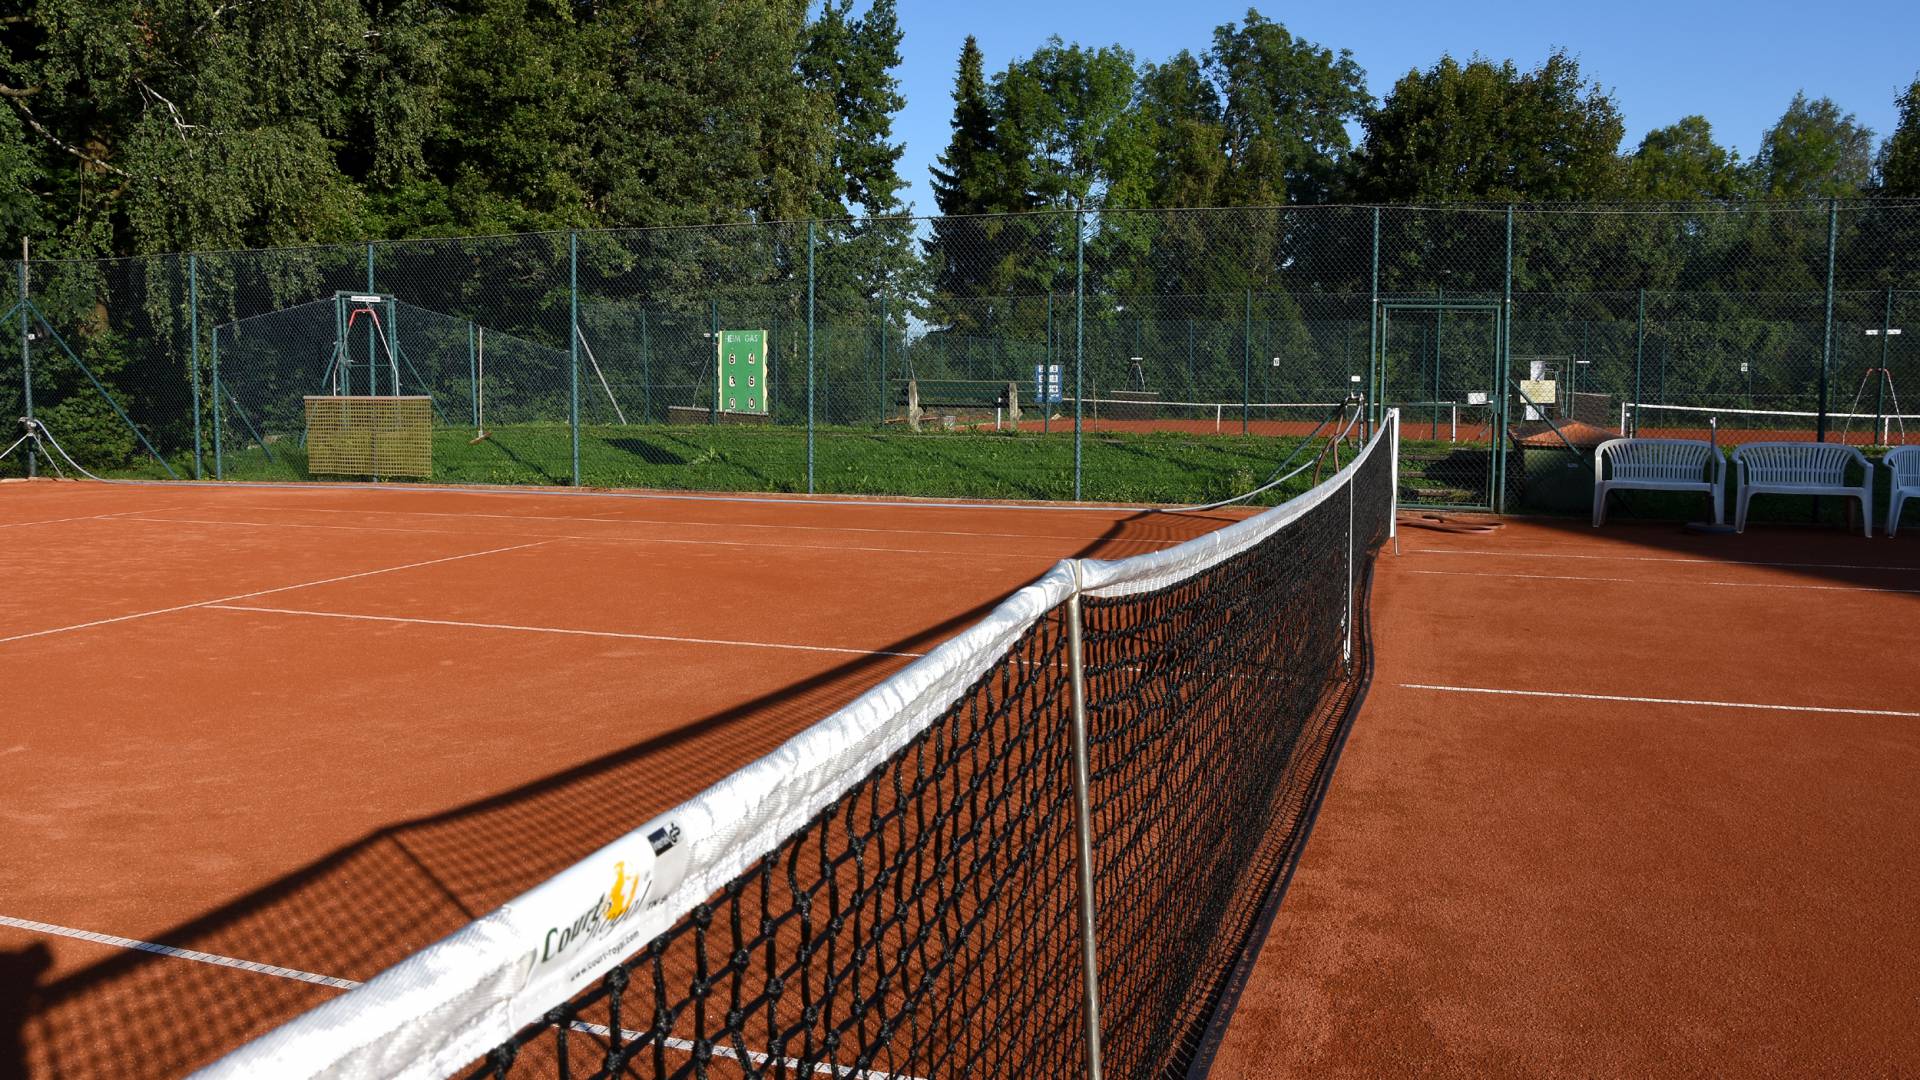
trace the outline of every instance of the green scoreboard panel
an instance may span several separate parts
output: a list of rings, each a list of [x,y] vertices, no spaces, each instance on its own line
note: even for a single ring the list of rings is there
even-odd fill
[[[716,408],[722,412],[766,415],[768,411],[768,396],[770,388],[770,367],[767,353],[768,333],[764,330],[724,330],[720,335],[717,351]]]

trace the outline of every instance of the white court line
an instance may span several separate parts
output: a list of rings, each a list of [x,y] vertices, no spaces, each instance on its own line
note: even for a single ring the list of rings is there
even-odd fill
[[[1058,561],[1061,555],[986,551],[961,551],[940,549],[871,547],[836,544],[799,544],[600,535],[521,533],[496,536],[540,537],[543,541],[564,540],[603,543],[661,544],[683,546],[718,546],[823,551],[902,554]],[[127,517],[126,521],[150,523],[393,533],[412,535],[471,536],[471,531],[455,530],[414,529],[365,525],[335,525],[289,522],[267,522],[212,519]]]
[[[225,967],[346,990],[354,989],[361,984],[353,981],[305,971],[118,936],[8,916],[0,914],[0,924],[28,931],[64,937],[131,950],[143,951],[166,957]]]
[[[150,513],[167,512],[185,508],[173,507],[159,507],[87,515],[9,523],[0,523],[0,529],[69,522],[99,520],[141,513]]]
[[[260,596],[268,595],[400,571],[540,546],[551,541],[543,540],[534,542],[445,557],[238,594],[36,631],[0,638],[1,644],[145,618]]]
[[[1408,549],[1408,554],[1455,555],[1524,558],[1646,562],[1832,570],[1851,570],[1920,573],[1920,566],[1820,563],[1677,557],[1550,553],[1546,552],[1511,552],[1465,549]]]
[[[1907,594],[1920,593],[1920,589],[1873,586],[1823,585],[1757,582],[1671,580],[1572,575],[1532,574],[1427,570],[1412,569],[1403,572],[1420,575],[1533,580],[1576,581],[1639,584],[1662,587],[1671,586],[1704,586],[1796,590]]]
[[[890,528],[733,522],[690,521],[623,517],[501,514],[372,509],[242,505],[219,508],[223,510],[306,513],[380,515],[419,517],[473,518],[495,520],[590,522],[598,524],[634,524],[747,529],[946,536],[987,538],[1030,539],[1120,543],[1173,547],[1178,541],[1075,535],[1015,533],[923,528]],[[183,511],[188,507],[169,508]]]
[[[363,984],[357,981],[114,935],[1,915],[0,924],[23,930],[238,970],[345,990],[355,990]],[[874,1080],[919,1080],[905,1075],[876,1072],[853,1073],[847,1067],[821,1063],[812,1067],[814,1072],[830,1075],[860,1076]],[[602,1025],[574,1021],[573,1029],[603,1037],[610,1037],[612,1029]],[[666,1037],[662,1042],[668,1048],[689,1052],[697,1048],[693,1041]],[[712,1048],[715,1056],[736,1059],[743,1056],[733,1048],[717,1045]],[[649,1037],[647,1033],[623,1028],[622,1035],[628,1042],[641,1042]],[[745,1057],[763,1065],[774,1060],[769,1054],[749,1051]],[[789,1057],[782,1062],[789,1067],[799,1067],[800,1061]]]
[[[1759,703],[1546,691],[1409,683],[1401,683],[1401,688],[1442,692],[1629,703],[1677,705],[1735,709],[1911,718],[1920,718],[1920,712],[1910,711]]]
[[[216,603],[203,605],[210,610],[219,610],[406,624],[621,639],[673,643],[697,644],[866,656],[885,656],[915,659],[923,657],[924,653],[739,640],[647,634],[638,633],[424,618],[347,613]]]

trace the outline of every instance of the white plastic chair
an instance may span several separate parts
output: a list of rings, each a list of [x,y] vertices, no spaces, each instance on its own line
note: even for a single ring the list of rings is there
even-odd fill
[[[1754,494],[1829,495],[1857,499],[1861,507],[1864,535],[1871,537],[1872,513],[1873,464],[1856,447],[1835,443],[1764,442],[1744,444],[1733,453],[1739,487],[1735,519],[1736,532],[1744,531],[1749,502]],[[1864,479],[1858,484],[1847,484],[1846,475],[1849,463],[1860,465]]]
[[[1910,496],[1920,496],[1920,446],[1902,446],[1887,451],[1882,460],[1882,465],[1891,471],[1889,501],[1886,522],[1886,531],[1889,538],[1897,534],[1903,502]]]
[[[1615,489],[1693,491],[1706,492],[1711,502],[1714,523],[1722,523],[1724,515],[1725,458],[1707,441],[1642,438],[1621,438],[1606,441],[1596,448],[1594,464],[1595,481],[1592,524],[1596,528],[1604,523],[1607,493]],[[1712,480],[1704,479],[1711,464]]]

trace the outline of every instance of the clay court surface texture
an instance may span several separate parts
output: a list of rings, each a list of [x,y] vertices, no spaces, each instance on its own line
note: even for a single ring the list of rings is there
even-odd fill
[[[1160,549],[1244,516],[1026,507],[931,507],[856,500],[36,482],[0,484],[0,1076],[176,1076],[438,939],[768,750],[957,632],[1064,556],[1116,557]],[[1920,527],[1892,541],[1827,529],[1757,526],[1744,536],[1688,534],[1675,525],[1510,519],[1489,531],[1457,531],[1410,513],[1379,562],[1372,593],[1375,672],[1312,835],[1212,1058],[1212,1076],[1897,1076],[1920,1072],[1920,702],[1910,629],[1920,605]]]

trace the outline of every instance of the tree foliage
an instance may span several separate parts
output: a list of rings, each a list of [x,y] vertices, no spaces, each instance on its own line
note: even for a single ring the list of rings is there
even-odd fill
[[[1626,163],[1626,194],[1632,197],[1663,201],[1723,200],[1743,194],[1745,179],[1737,154],[1719,145],[1714,139],[1710,123],[1702,116],[1693,115],[1647,133]]]
[[[1877,159],[1875,169],[1878,192],[1885,195],[1903,197],[1920,197],[1920,76],[1916,78],[1895,101],[1898,115],[1895,129],[1883,145]]]
[[[1516,200],[1557,201],[1611,197],[1620,191],[1617,148],[1625,127],[1612,96],[1582,78],[1577,61],[1565,50],[1552,53],[1542,65],[1523,73],[1512,61],[1497,63],[1479,57],[1464,64],[1447,56],[1429,70],[1410,72],[1397,81],[1379,109],[1366,116],[1355,189],[1367,198],[1382,201]]]
[[[1857,194],[1867,185],[1871,170],[1873,133],[1828,98],[1808,99],[1803,92],[1796,95],[1777,123],[1765,133],[1752,165],[1756,187],[1761,193],[1776,198],[1838,197]]]

